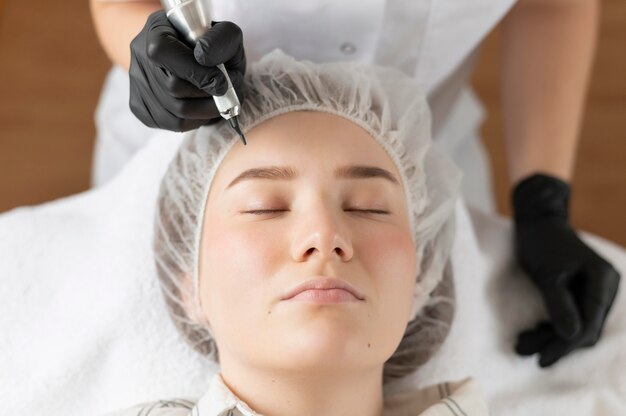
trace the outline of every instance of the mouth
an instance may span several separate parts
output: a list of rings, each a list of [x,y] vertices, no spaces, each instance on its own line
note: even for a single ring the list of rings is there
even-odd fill
[[[338,278],[323,276],[315,276],[299,284],[298,284],[285,293],[281,300],[289,300],[306,301],[320,303],[331,303],[360,301],[364,300],[364,296],[352,285],[344,280]]]

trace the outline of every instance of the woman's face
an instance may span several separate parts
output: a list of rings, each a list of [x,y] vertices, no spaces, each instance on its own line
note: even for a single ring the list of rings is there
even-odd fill
[[[202,311],[211,326],[223,365],[226,360],[235,360],[240,364],[276,369],[299,370],[381,367],[399,345],[408,322],[416,276],[416,257],[400,175],[390,157],[365,130],[341,117],[322,112],[302,111],[280,115],[258,125],[248,133],[248,145],[235,144],[218,169],[208,197],[201,241],[200,284]],[[359,301],[324,304],[281,299],[293,285],[321,276],[339,277],[353,285],[364,297]],[[348,166],[374,167],[389,172],[389,178],[367,169],[349,171]],[[247,171],[269,167],[273,170],[265,172]],[[285,169],[290,177],[278,174]]]

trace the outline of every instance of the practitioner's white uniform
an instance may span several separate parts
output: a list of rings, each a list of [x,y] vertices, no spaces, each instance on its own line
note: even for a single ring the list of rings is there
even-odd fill
[[[396,67],[413,77],[426,88],[433,115],[433,135],[436,143],[447,151],[464,172],[463,193],[467,203],[492,212],[495,208],[488,160],[480,139],[479,128],[484,116],[483,108],[470,87],[469,80],[481,41],[508,11],[516,0],[317,0],[313,1],[267,0],[261,4],[255,0],[212,0],[212,19],[233,21],[242,28],[247,59],[249,64],[277,47],[295,58],[323,62],[349,60]],[[113,67],[107,78],[96,113],[97,132],[92,181],[94,185],[100,185],[116,174],[138,148],[142,146],[154,132],[134,117],[129,108],[129,82],[127,72],[119,67]]]

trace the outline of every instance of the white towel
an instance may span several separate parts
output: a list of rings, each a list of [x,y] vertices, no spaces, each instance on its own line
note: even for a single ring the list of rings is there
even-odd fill
[[[147,401],[183,396],[201,397],[217,367],[202,358],[184,342],[169,319],[157,283],[151,252],[153,214],[160,180],[183,135],[164,132],[155,136],[130,162],[116,178],[103,187],[46,204],[13,210],[0,216],[0,393],[2,414],[62,416],[102,414]],[[436,357],[413,376],[386,387],[386,391],[399,391],[447,380],[455,380],[474,375],[488,399],[494,415],[545,415],[564,414],[613,416],[626,414],[626,298],[621,288],[599,344],[589,350],[577,351],[548,369],[539,369],[535,358],[516,357],[513,348],[516,334],[546,315],[538,293],[515,266],[511,254],[509,221],[475,212],[470,215],[462,202],[457,209],[457,236],[453,254],[458,305],[450,336]],[[585,239],[623,274],[626,270],[626,251],[601,239],[586,235]]]

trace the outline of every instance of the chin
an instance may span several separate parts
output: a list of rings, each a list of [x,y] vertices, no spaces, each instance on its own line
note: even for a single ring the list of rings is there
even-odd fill
[[[290,329],[282,339],[280,343],[281,355],[291,362],[295,361],[304,366],[318,366],[326,364],[336,366],[340,364],[347,364],[356,357],[367,352],[367,339],[374,338],[359,332],[357,327],[353,322],[352,326],[331,321],[323,322],[317,322],[309,322],[305,326],[295,329]]]

